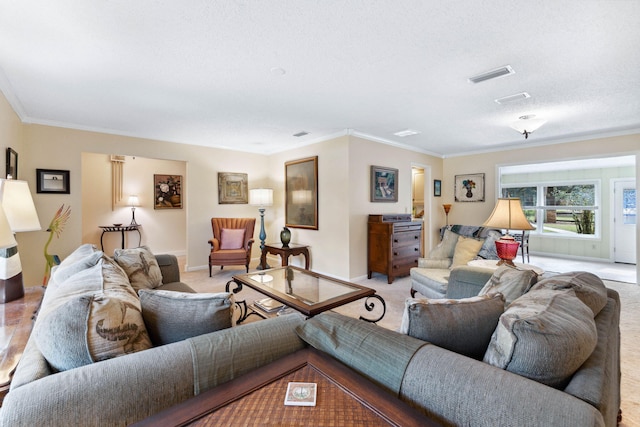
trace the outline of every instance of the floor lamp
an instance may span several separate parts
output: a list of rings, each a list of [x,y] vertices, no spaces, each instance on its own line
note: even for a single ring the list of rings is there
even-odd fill
[[[1,179],[0,184],[0,202],[6,216],[6,220],[12,233],[41,230],[41,227],[27,181]],[[0,303],[6,303],[24,297],[24,290],[22,272],[17,243],[13,245],[0,250]]]
[[[273,190],[265,188],[251,189],[249,195],[250,201],[250,205],[255,206],[259,206],[259,210],[261,219],[261,225],[259,237],[261,244],[260,243],[261,255],[264,250],[266,235],[264,224],[264,214],[266,206],[272,206],[273,202]],[[265,259],[265,264],[264,268],[266,269],[270,268]],[[259,264],[257,268],[259,270],[263,269],[263,266]]]
[[[501,229],[506,229],[506,234],[495,242],[497,254],[500,259],[497,265],[506,264],[514,266],[513,260],[517,255],[519,244],[509,233],[510,230],[533,230],[534,228],[526,218],[521,205],[519,198],[499,198],[490,217],[489,217],[482,226]]]

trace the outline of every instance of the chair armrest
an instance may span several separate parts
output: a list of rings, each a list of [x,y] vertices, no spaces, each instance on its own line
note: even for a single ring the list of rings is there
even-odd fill
[[[175,282],[180,282],[180,272],[178,262],[176,256],[168,254],[160,254],[155,256],[161,271],[163,284]]]
[[[254,239],[249,239],[247,242],[247,248],[245,248],[249,251],[250,251],[254,242]]]
[[[449,278],[446,295],[446,298],[454,299],[469,298],[467,297],[477,296],[480,291],[491,277],[494,271],[493,269],[477,267],[463,266],[452,268]]]
[[[216,251],[220,249],[220,243],[218,239],[217,238],[213,238],[208,241],[209,245],[210,244],[213,251]]]

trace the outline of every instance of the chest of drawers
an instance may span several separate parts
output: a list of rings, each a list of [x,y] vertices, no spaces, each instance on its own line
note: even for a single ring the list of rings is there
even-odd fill
[[[411,268],[418,266],[418,259],[421,255],[420,244],[421,246],[422,221],[412,221],[410,215],[400,214],[392,215],[369,215],[368,226],[368,245],[367,250],[368,268],[367,275],[370,279],[373,272],[387,275],[389,285],[397,277],[408,275]]]

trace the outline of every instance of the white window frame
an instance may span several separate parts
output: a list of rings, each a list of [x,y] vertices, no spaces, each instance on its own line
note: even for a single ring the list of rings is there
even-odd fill
[[[591,240],[600,239],[601,229],[601,180],[589,179],[583,180],[538,181],[504,184],[500,183],[499,194],[502,195],[504,189],[530,187],[536,187],[536,194],[537,200],[535,206],[522,205],[524,210],[536,210],[536,228],[529,233],[542,237],[549,238],[579,239]],[[544,212],[548,210],[557,210],[559,206],[545,206],[545,188],[549,187],[568,186],[573,185],[594,185],[594,206],[569,206],[572,208],[582,210],[593,210],[595,214],[594,218],[595,228],[593,235],[588,235],[575,233],[569,234],[544,233]]]

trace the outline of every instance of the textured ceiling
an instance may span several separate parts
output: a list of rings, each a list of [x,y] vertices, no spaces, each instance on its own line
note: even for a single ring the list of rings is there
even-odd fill
[[[0,0],[0,88],[23,121],[194,144],[268,153],[284,150],[348,132],[442,156],[640,131],[640,0],[445,1],[393,0],[154,1],[150,0]],[[548,121],[527,140],[508,125],[527,113]],[[467,82],[470,76],[510,64],[516,73],[478,84]],[[494,99],[526,91],[532,97],[500,106]],[[400,139],[393,133],[410,127],[422,133]],[[294,137],[300,131],[310,132],[308,136]]]

